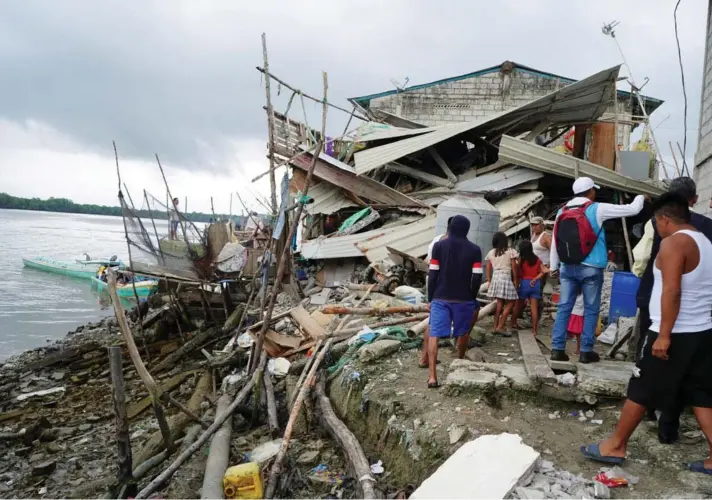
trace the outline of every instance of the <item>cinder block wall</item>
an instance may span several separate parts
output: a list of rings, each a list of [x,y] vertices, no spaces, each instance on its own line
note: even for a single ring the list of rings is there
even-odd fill
[[[371,108],[382,110],[400,115],[408,119],[428,125],[435,125],[455,122],[470,121],[520,106],[565,86],[571,82],[535,75],[515,69],[510,76],[509,89],[505,90],[505,75],[497,72],[420,89],[373,99],[370,104]]]
[[[709,206],[712,195],[712,32],[710,20],[712,13],[712,0],[708,2],[705,58],[704,65],[699,127],[698,144],[695,161],[694,177],[698,187],[699,201],[695,208],[698,212],[711,215],[712,211]]]

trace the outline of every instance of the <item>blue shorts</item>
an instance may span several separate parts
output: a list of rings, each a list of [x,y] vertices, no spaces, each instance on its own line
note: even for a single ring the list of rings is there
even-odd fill
[[[173,231],[173,232],[177,232],[179,225],[179,221],[171,221],[171,227]]]
[[[430,336],[438,338],[447,338],[451,336],[458,337],[468,334],[470,325],[475,312],[478,307],[477,301],[467,302],[452,302],[440,300],[434,300],[430,306],[430,317],[429,321],[430,331]]]
[[[519,299],[523,300],[528,298],[535,299],[541,299],[541,280],[536,280],[534,286],[530,285],[531,280],[522,279],[518,291]]]

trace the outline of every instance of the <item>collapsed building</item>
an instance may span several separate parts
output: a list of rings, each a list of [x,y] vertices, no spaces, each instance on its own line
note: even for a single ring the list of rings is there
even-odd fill
[[[447,218],[457,212],[469,217],[472,227],[469,237],[488,252],[494,231],[503,231],[514,241],[528,237],[529,219],[538,214],[551,224],[558,208],[571,197],[571,180],[586,175],[602,187],[599,200],[622,204],[633,194],[657,195],[662,192],[655,156],[647,144],[647,116],[662,104],[661,100],[616,90],[620,66],[611,67],[579,81],[543,72],[508,61],[501,65],[444,80],[348,99],[365,122],[341,138],[327,139],[327,146],[316,160],[311,154],[321,134],[286,114],[274,113],[274,153],[283,163],[291,166],[290,194],[297,196],[304,191],[305,172],[315,160],[312,185],[293,249],[316,271],[318,282],[346,281],[365,271],[398,284],[421,285],[417,270],[425,270],[423,258],[433,237],[444,232]],[[618,220],[607,224],[608,243],[621,267],[629,266],[630,248],[641,235],[645,213],[622,224]],[[631,132],[640,125],[646,127],[641,140],[631,146]]]

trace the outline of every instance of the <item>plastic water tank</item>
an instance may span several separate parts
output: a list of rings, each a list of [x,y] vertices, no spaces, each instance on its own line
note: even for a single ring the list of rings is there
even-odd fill
[[[614,323],[620,317],[634,317],[637,311],[636,296],[640,283],[640,279],[631,272],[615,271],[613,277],[611,287],[609,314],[608,320],[610,324]]]
[[[482,248],[483,256],[492,248],[492,237],[499,229],[500,215],[499,211],[482,197],[471,197],[458,195],[452,197],[439,205],[437,209],[436,234],[442,234],[446,232],[448,219],[456,215],[462,215],[470,221],[470,229],[468,235],[468,239]]]

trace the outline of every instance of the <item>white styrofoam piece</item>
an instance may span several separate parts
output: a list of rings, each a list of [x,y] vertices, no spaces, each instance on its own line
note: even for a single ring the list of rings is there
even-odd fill
[[[537,451],[523,443],[520,435],[505,433],[497,435],[485,435],[466,443],[452,455],[411,495],[410,499],[434,499],[443,498],[458,499],[477,498],[502,499],[507,497],[522,478],[528,476],[534,468],[540,455]]]

